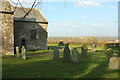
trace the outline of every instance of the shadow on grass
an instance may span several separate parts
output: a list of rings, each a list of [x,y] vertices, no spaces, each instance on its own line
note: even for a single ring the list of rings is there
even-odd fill
[[[85,77],[83,78],[119,78],[118,75],[118,70],[112,70],[108,68],[108,64],[107,61],[104,61],[102,62],[92,70],[87,74],[83,76]],[[108,75],[109,75],[109,76],[108,77]]]
[[[39,60],[31,62],[29,62],[25,64],[9,64],[7,67],[7,63],[5,66],[4,64],[3,74],[3,78],[69,78],[77,74],[81,74],[85,71],[84,70],[88,68],[89,67],[85,64],[74,64],[70,62],[70,63],[63,62],[62,58],[59,58],[61,59],[57,61],[49,60]]]
[[[64,46],[48,46],[48,50],[53,50],[55,48],[60,49],[64,48]]]
[[[117,72],[114,70],[109,70],[108,67],[108,62],[107,64],[106,59],[103,54],[101,54],[89,53],[87,57],[84,58],[80,56],[80,62],[79,64],[67,63],[63,62],[62,57],[57,61],[53,61],[52,59],[53,55],[49,54],[42,55],[38,56],[28,57],[30,59],[26,60],[18,59],[12,59],[11,62],[9,58],[6,62],[8,63],[3,64],[3,78],[101,78],[104,74],[108,74],[110,72]]]
[[[96,52],[105,52],[105,50],[96,50]]]

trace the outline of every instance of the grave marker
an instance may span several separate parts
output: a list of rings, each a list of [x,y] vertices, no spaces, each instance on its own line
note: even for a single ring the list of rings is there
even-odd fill
[[[64,49],[63,54],[63,61],[66,62],[70,62],[70,53],[69,44],[67,44]]]
[[[22,46],[22,50],[21,48],[22,54],[22,58],[26,60],[26,51],[25,46]]]
[[[54,48],[53,52],[54,56],[53,54],[53,60],[59,60],[59,52],[58,48]]]
[[[79,63],[79,61],[78,52],[76,48],[75,47],[72,51],[72,62],[75,63]]]
[[[19,52],[19,48],[20,47],[16,46],[16,57],[20,57]]]
[[[81,55],[83,56],[87,56],[88,47],[85,45],[84,44],[81,48],[81,52],[82,50]]]
[[[120,58],[118,57],[111,57],[109,63],[109,68],[114,69],[120,69]]]
[[[98,45],[94,44],[92,46],[92,51],[95,52],[96,52],[96,48],[97,46]]]

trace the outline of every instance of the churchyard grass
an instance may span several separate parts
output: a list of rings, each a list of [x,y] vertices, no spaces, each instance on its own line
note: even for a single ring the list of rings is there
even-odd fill
[[[53,50],[38,50],[36,51],[27,51],[27,54],[34,54],[47,52],[51,52]]]
[[[115,70],[109,69],[108,62],[108,60],[105,53],[104,47],[99,46],[98,48],[97,46],[98,51],[96,52],[91,52],[91,50],[88,51],[88,53],[87,57],[83,57],[79,56],[80,60],[79,59],[79,64],[75,64],[71,62],[67,63],[68,62],[63,62],[63,54],[61,51],[60,55],[60,59],[58,61],[54,61],[53,58],[53,53],[49,54],[45,54],[32,56],[26,57],[29,59],[25,60],[24,60],[20,58],[8,58],[2,59],[3,63],[2,68],[3,73],[2,76],[4,78],[118,78],[118,70]],[[90,48],[90,46],[87,47]]]
[[[26,51],[26,55],[36,54],[41,53],[47,52],[51,52],[53,50],[38,50],[34,51]],[[15,57],[17,55],[2,55],[2,57]],[[21,51],[20,54],[21,56]]]

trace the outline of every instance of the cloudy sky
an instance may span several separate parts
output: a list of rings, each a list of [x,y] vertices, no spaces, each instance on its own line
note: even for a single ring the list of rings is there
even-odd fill
[[[65,0],[62,0],[62,2],[57,2],[51,1],[48,2],[43,0],[42,6],[40,5],[37,6],[37,8],[40,8],[42,12],[49,22],[48,29],[48,31],[49,37],[72,36],[117,36],[118,34],[118,5],[117,0],[78,0],[74,1],[70,0],[66,0],[66,2],[65,4]],[[31,4],[28,4],[24,6],[27,6]],[[35,0],[30,0],[33,1]]]

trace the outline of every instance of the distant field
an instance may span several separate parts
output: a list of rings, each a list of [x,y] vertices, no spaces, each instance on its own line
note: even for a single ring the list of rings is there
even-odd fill
[[[49,37],[48,39],[48,43],[51,44],[56,44],[60,42],[61,41],[63,41],[65,43],[78,44],[87,44],[100,43],[100,44],[108,42],[117,42],[115,41],[119,39],[116,37]]]

